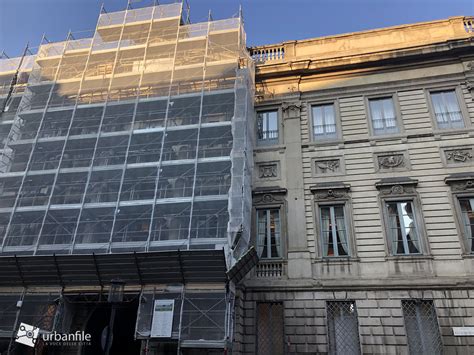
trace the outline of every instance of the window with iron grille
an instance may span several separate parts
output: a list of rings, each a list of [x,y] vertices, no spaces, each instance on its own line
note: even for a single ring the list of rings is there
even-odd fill
[[[432,301],[428,300],[411,300],[409,301],[402,301],[402,306],[405,325],[409,349],[410,354],[423,355],[431,355],[442,354],[442,343],[435,309]]]
[[[257,112],[257,145],[266,145],[277,144],[279,141],[279,129],[278,114],[278,110],[271,110],[273,111]]]
[[[334,104],[326,104],[322,105],[316,105],[312,106],[312,114],[313,136],[314,140],[316,141],[324,139],[336,139],[337,137],[336,114]]]
[[[280,210],[276,208],[270,209],[261,209],[257,210],[257,250],[260,257],[265,259],[276,258],[281,258],[282,255],[281,250],[281,229]]]
[[[285,354],[284,329],[284,308],[282,303],[278,302],[257,303],[257,355],[281,355]]]
[[[413,201],[409,200],[404,200],[402,201],[386,201],[385,205],[387,216],[387,232],[391,246],[392,253],[396,255],[421,254],[419,239],[419,228],[416,221]]]
[[[459,198],[459,202],[461,210],[461,220],[462,230],[464,237],[466,245],[466,249],[468,253],[474,253],[474,197],[470,197],[466,198]]]
[[[437,126],[439,129],[460,128],[466,127],[465,125],[460,107],[455,90],[448,90],[446,91],[441,91],[431,92],[430,95]]]
[[[323,256],[326,257],[332,257],[347,256],[350,254],[349,249],[347,231],[347,225],[345,215],[345,207],[342,203],[338,205],[319,205],[320,213],[320,220]]]
[[[354,301],[333,301],[331,302],[327,302],[327,319],[329,348],[329,354],[354,355],[361,354],[359,336],[358,319],[356,305]]]
[[[380,135],[387,134],[398,133],[399,131],[394,103],[392,97],[386,97],[382,98],[369,99],[370,114],[373,132],[374,135]]]

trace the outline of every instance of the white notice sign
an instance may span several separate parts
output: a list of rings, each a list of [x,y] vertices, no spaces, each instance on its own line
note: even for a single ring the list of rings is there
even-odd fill
[[[153,314],[152,326],[151,331],[151,337],[171,337],[172,331],[173,320],[174,306],[174,300],[155,300]]]
[[[474,327],[453,327],[453,332],[454,336],[474,336]]]

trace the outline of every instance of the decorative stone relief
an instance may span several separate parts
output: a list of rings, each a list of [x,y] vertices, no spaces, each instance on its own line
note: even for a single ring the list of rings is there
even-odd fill
[[[396,152],[392,153],[380,153],[376,154],[376,158],[377,170],[381,172],[404,171],[409,169],[409,163],[405,152]]]
[[[322,185],[317,185],[310,188],[311,192],[314,194],[316,200],[322,201],[327,200],[344,199],[348,199],[349,197],[350,186],[343,184],[337,184],[329,186],[330,185],[324,185],[320,184]]]
[[[258,177],[261,179],[265,179],[278,178],[278,163],[266,163],[264,164],[258,164]]]
[[[298,118],[300,117],[302,105],[301,102],[293,102],[289,103],[285,101],[282,105],[282,109],[283,119],[294,118]]]
[[[474,178],[472,179],[468,179],[452,182],[450,182],[450,184],[453,190],[461,192],[465,191],[469,191],[474,190]]]
[[[316,174],[327,174],[336,173],[340,172],[341,168],[340,159],[335,159],[331,160],[316,160],[315,163],[315,170]]]
[[[390,187],[381,188],[380,190],[383,195],[401,195],[414,193],[415,190],[414,190],[413,186],[394,185]]]
[[[468,163],[473,161],[473,148],[458,148],[454,149],[448,149],[444,150],[445,158],[448,165],[455,164],[463,164]]]
[[[253,191],[253,205],[266,205],[275,203],[280,204],[284,203],[287,190],[280,188],[271,188],[255,191]]]
[[[419,181],[412,179],[408,179],[397,181],[391,181],[389,182],[384,179],[381,181],[375,184],[376,188],[379,190],[381,195],[388,196],[394,196],[412,194],[416,193],[416,186]]]

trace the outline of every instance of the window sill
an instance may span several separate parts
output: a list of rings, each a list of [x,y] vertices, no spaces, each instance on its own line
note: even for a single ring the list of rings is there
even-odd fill
[[[287,148],[283,145],[279,144],[277,145],[259,146],[254,147],[253,152],[254,150],[254,153],[268,152],[271,151],[283,151]]]
[[[377,142],[394,141],[398,140],[402,141],[402,142],[407,140],[407,135],[402,133],[394,133],[392,134],[374,135],[370,135],[369,138],[369,142],[372,144],[376,144]]]
[[[315,259],[314,262],[317,263],[331,263],[335,264],[342,263],[354,262],[358,262],[361,260],[360,259],[356,257],[346,256],[343,256],[339,257],[320,257]]]
[[[417,261],[430,260],[434,260],[433,256],[420,254],[413,254],[411,255],[395,255],[387,256],[386,255],[385,260],[389,261],[393,261],[410,262],[415,260]]]
[[[338,138],[339,139],[329,140],[322,140],[317,142],[313,141],[307,142],[309,143],[304,143],[302,144],[302,148],[319,147],[329,146],[334,145],[341,145],[345,142],[343,140]]]
[[[443,136],[461,134],[470,134],[470,135],[474,134],[474,130],[470,127],[466,127],[462,128],[449,128],[443,129],[437,128],[433,130],[433,134],[436,136]]]

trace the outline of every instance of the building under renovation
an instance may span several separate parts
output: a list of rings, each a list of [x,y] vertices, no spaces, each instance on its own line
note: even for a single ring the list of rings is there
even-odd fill
[[[256,256],[249,251],[253,125],[253,69],[245,45],[245,34],[240,17],[190,24],[186,8],[180,3],[135,8],[130,6],[124,11],[108,13],[102,8],[95,31],[89,33],[69,34],[65,41],[50,43],[45,37],[36,52],[29,49],[19,58],[2,57],[0,63],[0,353],[25,354],[31,349],[14,341],[20,324],[25,323],[40,328],[40,334],[55,331],[68,334],[80,329],[92,335],[92,344],[53,347],[39,340],[35,349],[43,354],[148,353],[152,354],[221,352],[231,347],[233,330],[234,283],[242,277]]]
[[[462,17],[247,48],[241,17],[190,24],[186,7],[180,3],[138,7],[135,2],[124,11],[109,13],[102,9],[94,33],[70,33],[65,41],[51,43],[44,37],[38,49],[26,48],[23,57],[0,59],[0,354],[246,354],[273,355],[298,354],[474,354],[474,55],[474,17]],[[48,335],[90,333],[92,341],[52,344]],[[40,333],[34,349],[26,345],[36,329]]]

